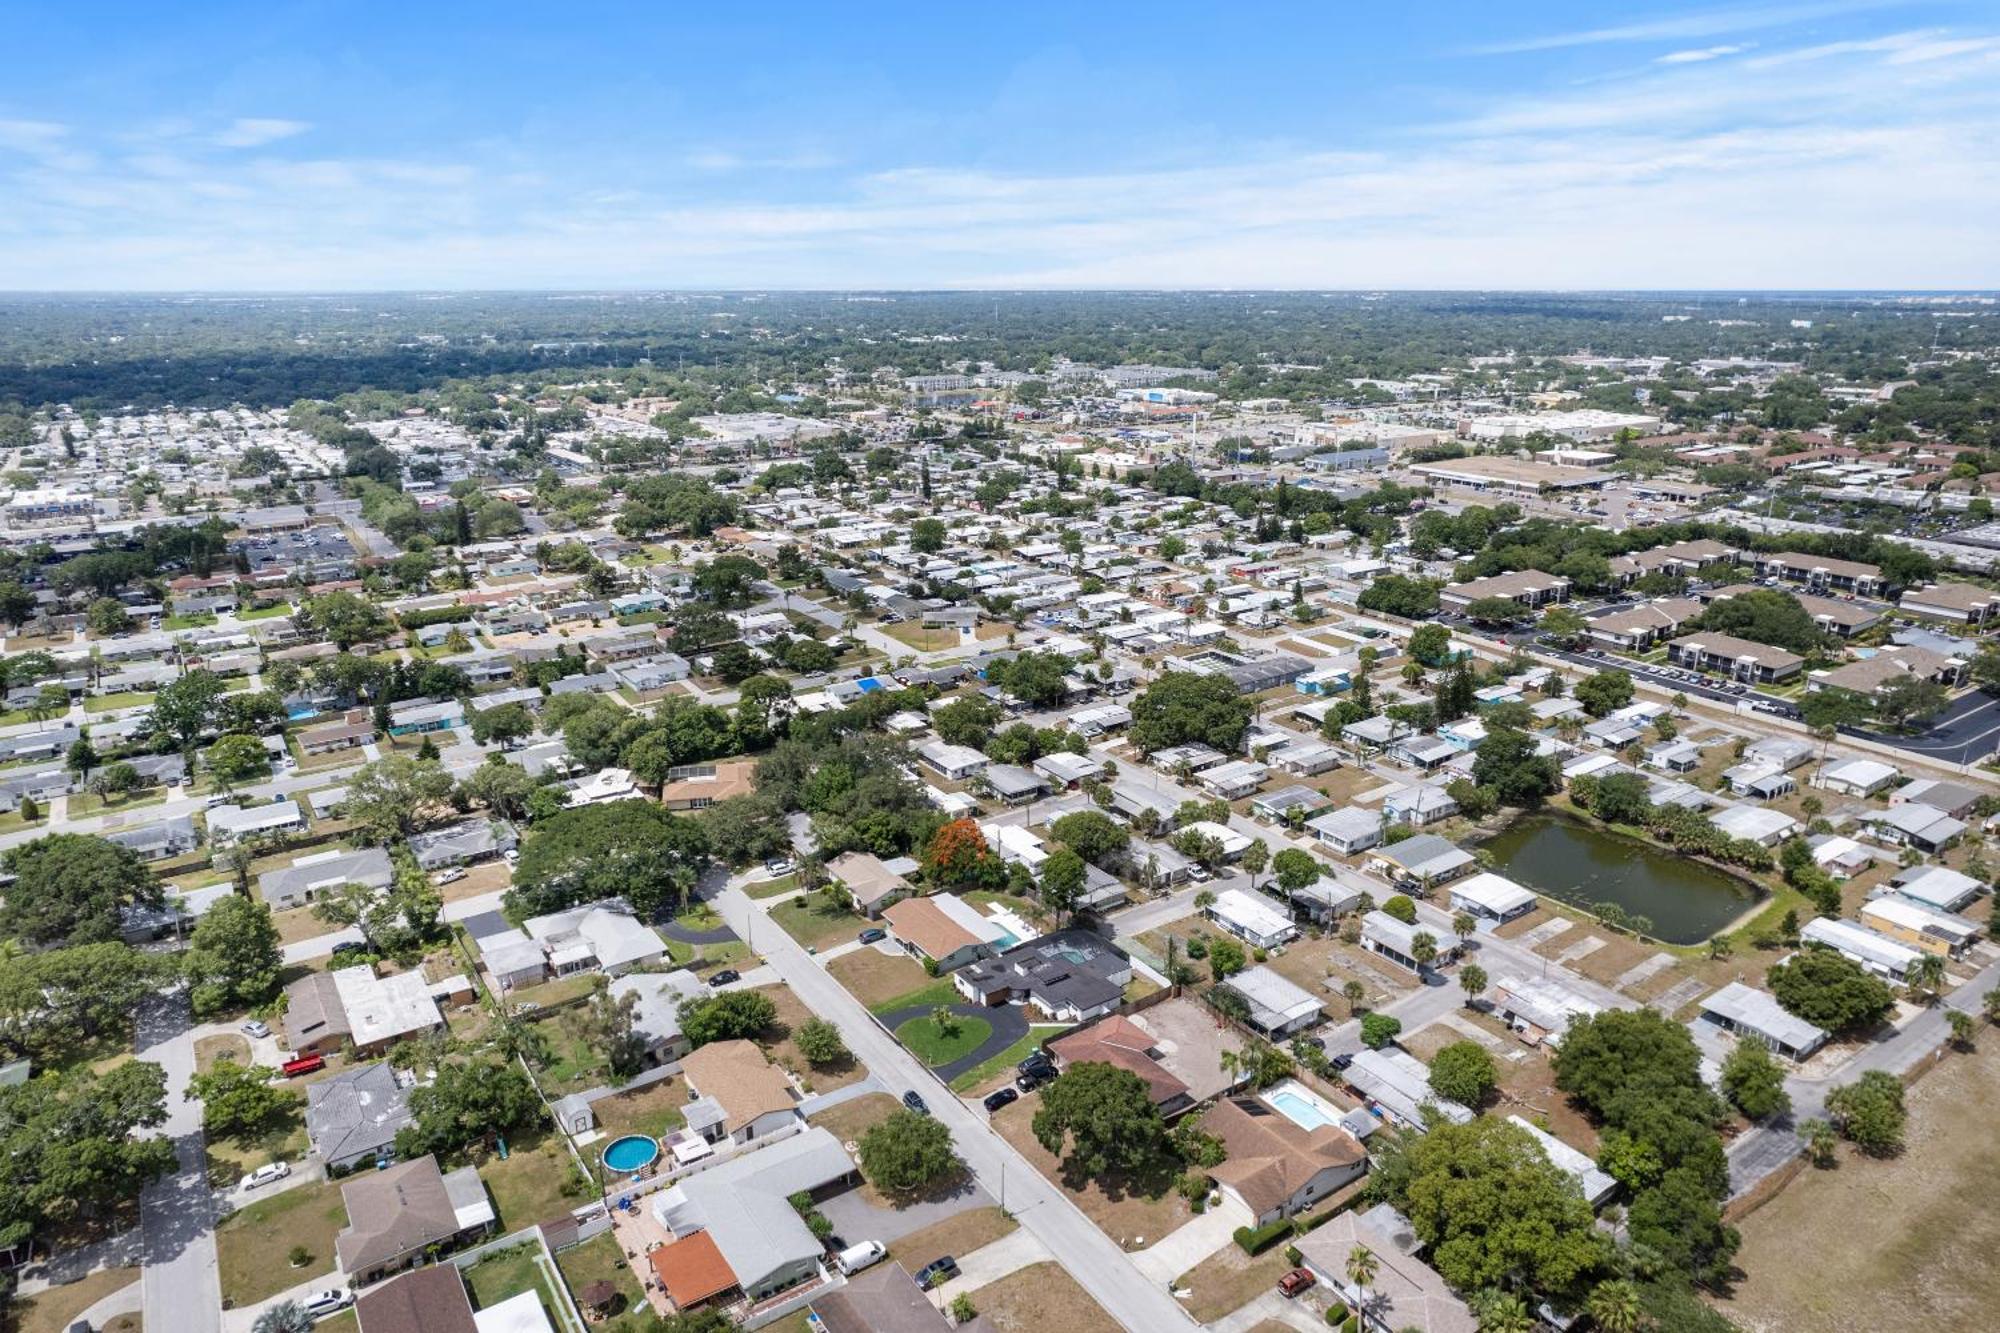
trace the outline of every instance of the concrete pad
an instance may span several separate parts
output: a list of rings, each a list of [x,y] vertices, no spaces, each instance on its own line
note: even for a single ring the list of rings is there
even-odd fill
[[[1624,989],[1636,985],[1673,964],[1674,960],[1671,956],[1664,953],[1655,953],[1628,970],[1616,980],[1615,985],[1618,989]]]
[[[1576,924],[1571,920],[1563,917],[1555,917],[1522,934],[1515,942],[1522,947],[1530,950],[1565,933]]]
[[[1233,1232],[1240,1227],[1250,1225],[1253,1219],[1247,1207],[1224,1195],[1219,1203],[1152,1244],[1131,1254],[1133,1264],[1145,1276],[1162,1283],[1169,1282],[1195,1267],[1226,1244],[1233,1243]]]
[[[930,1291],[931,1301],[940,1309],[945,1309],[958,1294],[968,1294],[1002,1279],[1021,1269],[1053,1258],[1039,1238],[1025,1228],[1021,1228],[967,1255],[958,1256],[959,1275]]]
[[[1558,955],[1557,962],[1566,964],[1580,959],[1604,947],[1607,943],[1603,938],[1592,935],[1571,945]]]
[[[1701,997],[1708,989],[1704,982],[1694,978],[1686,978],[1647,1003],[1649,1007],[1662,1014],[1671,1015],[1686,1005]]]

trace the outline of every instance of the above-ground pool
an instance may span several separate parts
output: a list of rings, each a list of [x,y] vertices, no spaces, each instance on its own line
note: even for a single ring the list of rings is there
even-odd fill
[[[660,1154],[659,1145],[653,1138],[641,1135],[628,1135],[615,1140],[607,1146],[602,1155],[605,1167],[618,1174],[634,1173],[652,1164]]]
[[[1263,1094],[1263,1100],[1280,1113],[1307,1131],[1340,1123],[1338,1110],[1295,1080],[1288,1081]]]

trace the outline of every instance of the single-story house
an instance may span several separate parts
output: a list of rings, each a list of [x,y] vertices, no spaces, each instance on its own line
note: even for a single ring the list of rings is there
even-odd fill
[[[702,1133],[711,1143],[726,1140],[741,1145],[795,1126],[802,1118],[799,1109],[800,1098],[784,1070],[772,1064],[755,1043],[740,1039],[711,1042],[681,1057],[682,1072],[699,1101],[712,1103],[719,1113],[708,1118]],[[695,1127],[696,1117],[689,1117],[689,1127]]]
[[[1367,853],[1364,869],[1397,887],[1428,891],[1431,887],[1451,881],[1476,869],[1476,859],[1469,853],[1437,835],[1419,834],[1397,842],[1381,845]]]
[[[1377,909],[1364,914],[1361,924],[1361,942],[1365,948],[1411,971],[1421,973],[1431,967],[1441,967],[1450,962],[1463,948],[1463,941],[1452,932],[1427,926],[1422,923],[1412,925]],[[1435,952],[1428,963],[1420,963],[1416,956],[1418,936],[1431,937]]]
[[[685,968],[666,972],[642,972],[620,976],[611,982],[607,991],[613,1000],[621,1003],[627,994],[635,997],[632,1015],[633,1034],[644,1044],[644,1063],[649,1067],[680,1059],[691,1049],[680,1022],[681,1007],[710,993],[699,978]]]
[[[1795,1060],[1803,1060],[1815,1052],[1831,1038],[1828,1032],[1784,1009],[1772,994],[1738,981],[1729,984],[1702,1000],[1700,1018],[1740,1037],[1758,1041],[1776,1054]]]
[[[998,943],[1006,937],[1004,929],[961,900],[948,894],[929,897],[902,898],[886,907],[881,915],[893,939],[910,954],[935,962],[940,973],[952,971],[977,959],[992,956]]]
[[[1129,958],[1103,937],[1086,930],[1072,929],[1041,936],[1014,946],[989,959],[976,960],[952,974],[953,987],[970,1002],[990,1006],[1017,1003],[1033,1006],[1048,1022],[1079,1023],[1114,1012],[1121,1006],[1133,972]]]
[[[1897,780],[1900,774],[1895,766],[1878,760],[1857,758],[1830,764],[1820,770],[1810,781],[1813,786],[1851,796],[1862,797],[1872,796]]]
[[[1195,1105],[1188,1084],[1166,1068],[1163,1051],[1152,1036],[1126,1016],[1115,1014],[1048,1042],[1047,1049],[1064,1070],[1080,1063],[1107,1063],[1134,1073],[1147,1084],[1150,1099],[1167,1119],[1179,1115]]]
[[[1338,855],[1351,856],[1377,846],[1382,839],[1383,821],[1379,813],[1352,806],[1347,806],[1308,820],[1305,826],[1317,841]]]
[[[1340,1213],[1299,1239],[1298,1244],[1305,1266],[1352,1308],[1361,1305],[1364,1294],[1370,1304],[1369,1333],[1391,1330],[1402,1333],[1476,1333],[1479,1321],[1436,1271],[1416,1257],[1421,1247],[1403,1218],[1385,1203],[1361,1215],[1352,1210]],[[1358,1249],[1376,1256],[1375,1271],[1362,1290],[1348,1275],[1349,1258]]]
[[[387,1062],[376,1062],[345,1070],[307,1086],[306,1130],[312,1150],[329,1168],[348,1169],[392,1155],[397,1132],[412,1121],[407,1089]]]
[[[1868,970],[1898,983],[1904,981],[1911,966],[1924,956],[1923,952],[1869,928],[1847,920],[1821,917],[1808,922],[1799,934],[1805,944],[1819,944],[1833,949]]]
[[[341,1190],[349,1225],[336,1236],[335,1249],[340,1269],[357,1288],[418,1263],[432,1248],[448,1248],[491,1231],[497,1216],[475,1167],[469,1165],[447,1174],[441,1172],[434,1156],[427,1156],[343,1181]]]
[[[724,800],[752,793],[755,789],[755,760],[737,759],[676,766],[670,768],[661,789],[662,803],[666,809],[679,811],[703,809]]]
[[[1299,931],[1294,922],[1267,899],[1233,887],[1220,892],[1206,910],[1206,914],[1221,927],[1254,947],[1271,949],[1296,937]]]
[[[310,904],[331,890],[346,884],[355,884],[371,890],[387,889],[394,872],[387,851],[380,848],[367,848],[356,851],[336,850],[320,852],[297,858],[290,865],[260,874],[258,881],[259,896],[268,908],[278,910]]]
[[[1360,1177],[1367,1170],[1368,1156],[1361,1142],[1342,1125],[1322,1125],[1308,1130],[1257,1098],[1245,1096],[1223,1098],[1202,1117],[1201,1129],[1221,1140],[1228,1154],[1224,1162],[1208,1171],[1222,1193],[1244,1205],[1258,1226],[1298,1214]]]
[[[1358,1052],[1343,1075],[1348,1083],[1391,1119],[1408,1128],[1421,1129],[1424,1125],[1423,1107],[1429,1106],[1452,1123],[1465,1124],[1475,1117],[1473,1112],[1461,1104],[1440,1097],[1430,1089],[1428,1067],[1404,1050],[1393,1046],[1366,1050]]]
[[[1533,911],[1538,903],[1537,895],[1511,880],[1490,872],[1481,872],[1451,884],[1449,902],[1454,911],[1465,911],[1478,918],[1500,924]]]
[[[1267,1037],[1276,1041],[1316,1025],[1323,1017],[1319,1001],[1309,992],[1287,979],[1267,964],[1261,964],[1229,978],[1223,986],[1241,997],[1249,1006],[1248,1023]]]
[[[1958,958],[1980,938],[1981,926],[1964,918],[1932,910],[1891,893],[1865,901],[1857,913],[1861,924],[1894,940],[1926,952],[1949,958]]]
[[[870,853],[849,851],[827,863],[826,869],[830,877],[847,888],[857,909],[869,919],[876,919],[890,903],[910,894],[913,890],[908,880],[892,871],[879,859]]]

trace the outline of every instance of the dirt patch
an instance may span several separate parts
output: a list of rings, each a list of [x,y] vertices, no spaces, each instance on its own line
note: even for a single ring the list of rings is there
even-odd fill
[[[1046,1333],[1058,1329],[1065,1333],[1120,1333],[1120,1326],[1055,1262],[1046,1262],[1029,1266],[970,1294],[974,1307],[1004,1333]]]
[[[1192,1217],[1186,1201],[1167,1187],[1156,1197],[1149,1197],[1114,1178],[1095,1178],[1074,1189],[1065,1180],[1060,1161],[1038,1143],[1030,1127],[1039,1098],[1031,1096],[1016,1102],[992,1116],[991,1123],[1042,1175],[1070,1194],[1071,1200],[1102,1230],[1122,1247],[1130,1248],[1159,1240]]]
[[[871,947],[865,947],[833,959],[826,965],[828,972],[865,1006],[871,1008],[920,988],[930,979],[921,965],[907,955],[882,953]]]
[[[231,1033],[223,1033],[199,1038],[195,1044],[195,1068],[198,1073],[210,1072],[218,1061],[229,1060],[241,1066],[248,1066],[251,1062],[251,1050],[249,1042],[242,1036]]]
[[[1991,1203],[2000,1186],[2000,1148],[1982,1117],[1967,1110],[2000,1100],[2000,1032],[1981,1032],[1981,1048],[1972,1056],[1950,1058],[1910,1090],[1907,1150],[1891,1161],[1859,1157],[1844,1148],[1837,1169],[1804,1171],[1782,1194],[1744,1220],[1738,1265],[1747,1275],[1721,1309],[1750,1330],[1827,1330],[1859,1328],[1897,1332],[1988,1326],[2000,1297],[2000,1268],[1991,1257],[2000,1244],[2000,1212]]]
[[[1173,1284],[1176,1289],[1188,1289],[1192,1293],[1183,1305],[1198,1322],[1208,1324],[1232,1312],[1274,1287],[1281,1276],[1291,1268],[1284,1258],[1285,1245],[1276,1245],[1258,1257],[1249,1256],[1238,1246],[1232,1243],[1224,1246],[1193,1269],[1177,1278]]]
[[[897,1098],[885,1093],[872,1093],[837,1104],[809,1117],[812,1124],[826,1129],[844,1143],[857,1142],[867,1129],[901,1108]]]
[[[945,1256],[960,1258],[1015,1231],[1019,1223],[996,1207],[988,1206],[964,1211],[902,1237],[889,1246],[889,1256],[912,1273],[936,1259]]]
[[[846,1086],[860,1080],[867,1071],[851,1056],[833,1065],[813,1066],[796,1046],[795,1035],[799,1027],[813,1016],[787,985],[781,984],[757,988],[758,993],[770,998],[777,1007],[777,1015],[772,1026],[758,1040],[771,1059],[797,1075],[814,1092],[824,1092]]]
[[[86,1310],[99,1301],[139,1280],[141,1272],[136,1268],[100,1269],[73,1283],[51,1287],[33,1298],[23,1301],[11,1312],[15,1321],[5,1325],[22,1333],[62,1333]]]

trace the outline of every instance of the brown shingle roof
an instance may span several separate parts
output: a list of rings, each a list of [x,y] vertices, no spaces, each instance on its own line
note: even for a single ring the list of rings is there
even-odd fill
[[[336,1238],[336,1251],[343,1273],[360,1276],[434,1242],[449,1238],[460,1231],[455,1207],[447,1193],[435,1157],[426,1156],[349,1180],[340,1187],[350,1223]]]
[[[1337,1126],[1322,1126],[1309,1131],[1253,1099],[1223,1099],[1203,1119],[1203,1128],[1223,1141],[1229,1157],[1209,1173],[1217,1181],[1231,1185],[1259,1216],[1284,1204],[1315,1176],[1328,1167],[1351,1167],[1362,1160],[1366,1151],[1352,1133]]]
[[[442,1264],[417,1269],[360,1294],[355,1305],[359,1333],[477,1333],[477,1327],[464,1285],[455,1266]]]
[[[702,1096],[714,1099],[725,1111],[724,1131],[732,1133],[767,1113],[795,1108],[796,1103],[790,1083],[783,1071],[772,1065],[758,1047],[747,1040],[738,1039],[710,1043],[692,1052],[682,1060],[682,1070],[691,1086]]]

